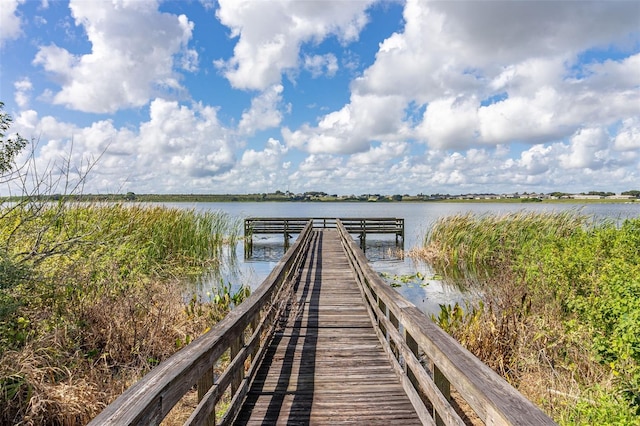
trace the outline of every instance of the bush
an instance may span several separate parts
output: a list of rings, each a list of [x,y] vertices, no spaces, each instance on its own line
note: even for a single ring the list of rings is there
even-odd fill
[[[480,283],[484,306],[469,306],[466,313],[459,307],[443,307],[438,322],[496,370],[529,394],[557,419],[571,421],[582,419],[623,418],[640,414],[640,277],[640,218],[627,220],[618,227],[612,223],[589,224],[585,218],[573,213],[547,214],[532,213],[501,216],[458,216],[438,222],[430,234],[425,252],[431,254],[436,267],[458,266],[457,272],[451,272],[451,268],[437,272],[450,277],[464,275]],[[587,411],[585,400],[593,401]]]

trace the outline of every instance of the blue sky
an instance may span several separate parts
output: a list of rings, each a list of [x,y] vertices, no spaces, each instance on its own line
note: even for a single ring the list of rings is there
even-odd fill
[[[64,1],[0,0],[0,99],[14,119],[12,130],[34,141],[34,163],[39,171],[56,175],[67,158],[73,170],[84,170],[93,163],[83,191],[94,193],[240,193],[325,191],[342,195],[372,193],[393,194],[622,191],[640,188],[640,1],[408,1],[340,0]]]

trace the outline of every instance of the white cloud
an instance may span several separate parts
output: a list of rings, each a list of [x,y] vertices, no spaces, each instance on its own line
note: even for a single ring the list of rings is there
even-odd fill
[[[7,41],[10,40],[16,39],[22,35],[22,20],[20,16],[17,12],[18,6],[24,3],[25,0],[3,0],[0,10],[0,48],[2,48]]]
[[[425,111],[423,121],[416,129],[419,136],[427,142],[429,146],[436,149],[465,147],[474,145],[478,137],[477,133],[478,125],[478,110],[479,102],[473,98],[467,99],[443,98],[431,102]]]
[[[41,46],[33,63],[43,66],[61,86],[61,90],[54,95],[52,102],[85,112],[112,113],[122,108],[138,107],[144,105],[157,93],[182,91],[178,76],[174,71],[175,62],[185,70],[195,70],[198,55],[186,47],[192,35],[193,25],[184,15],[177,16],[158,12],[158,5],[155,1],[89,2],[74,0],[69,4],[76,23],[84,27],[92,49],[90,54],[77,55],[55,45]],[[180,55],[181,60],[173,58]]]
[[[404,104],[402,98],[390,96],[361,96],[353,93],[350,104],[346,105],[340,110],[327,114],[321,119],[316,127],[306,124],[294,132],[287,128],[283,128],[283,136],[287,145],[312,153],[351,154],[368,150],[372,140],[389,141],[398,140],[406,137],[407,130],[402,127],[403,110]]]
[[[14,88],[16,89],[15,96],[15,101],[18,106],[22,109],[26,109],[29,103],[31,91],[33,90],[33,86],[30,79],[26,77],[14,83]]]
[[[250,109],[243,112],[238,128],[239,132],[244,135],[253,135],[257,131],[277,127],[282,122],[282,114],[278,108],[282,101],[282,96],[283,86],[278,84],[270,87],[256,97],[252,99]]]
[[[408,153],[408,144],[405,142],[388,142],[376,147],[371,147],[369,151],[355,154],[350,157],[348,164],[349,167],[373,166],[386,167],[391,162]]]
[[[303,104],[315,103],[323,114],[314,118],[290,115],[290,106],[310,78],[336,76],[339,67],[371,60],[355,43],[366,23],[370,1],[307,2],[291,0],[258,1],[250,0],[201,0],[209,12],[217,6],[217,18],[231,30],[233,54],[215,63],[233,88],[257,90],[249,106],[236,116],[237,99],[217,107],[175,101],[185,95],[181,73],[201,71],[199,62],[217,50],[199,43],[197,52],[189,47],[195,26],[187,17],[158,12],[158,1],[71,2],[76,29],[68,46],[91,46],[88,52],[57,44],[40,45],[34,63],[46,71],[59,89],[51,90],[34,75],[13,77],[16,113],[15,130],[26,136],[41,136],[36,155],[42,167],[69,154],[73,139],[73,162],[104,153],[86,189],[93,192],[129,190],[136,192],[266,192],[279,189],[328,191],[333,193],[506,192],[635,188],[640,180],[640,55],[637,51],[638,2],[432,2],[409,0],[404,4],[404,27],[380,42],[374,61],[350,83],[347,103],[332,104],[337,97],[305,98]],[[40,116],[31,104],[45,100],[82,111],[104,113],[142,106],[135,113],[107,119],[72,113],[89,124],[78,125],[63,121],[64,110],[52,108],[51,116]],[[300,80],[290,86],[282,82],[282,74],[296,75]],[[344,44],[342,51],[326,49],[334,45],[332,36]],[[204,101],[209,93],[192,93]],[[2,14],[2,42],[6,33]],[[64,38],[64,27],[54,28]],[[78,40],[77,35],[86,33],[87,40]],[[275,139],[281,126],[282,141]],[[604,54],[618,59],[601,60]],[[19,16],[15,6],[10,16]]]
[[[283,155],[287,152],[287,148],[278,141],[272,138],[267,141],[264,151],[256,151],[252,149],[247,150],[243,153],[240,165],[245,168],[255,170],[256,168],[261,169],[271,170],[282,166]]]
[[[304,62],[304,68],[311,73],[312,77],[315,78],[325,75],[331,77],[335,75],[339,67],[336,56],[331,53],[323,55],[312,55],[314,56],[305,55]]]
[[[220,22],[231,29],[231,36],[238,38],[233,57],[227,60],[220,60],[215,62],[234,88],[263,90],[269,86],[280,83],[283,71],[298,68],[300,46],[306,42],[319,42],[332,34],[345,43],[356,40],[361,30],[367,22],[366,9],[373,0],[359,1],[304,2],[293,0],[275,0],[267,2],[248,0],[220,0],[216,14]]]
[[[309,124],[284,132],[286,143],[311,152],[348,153],[365,151],[371,141],[397,134],[426,142],[431,149],[463,149],[480,145],[499,145],[516,141],[531,144],[549,143],[567,138],[584,126],[608,126],[621,118],[640,116],[640,53],[620,60],[582,64],[578,60],[585,50],[625,45],[627,35],[637,30],[637,16],[640,6],[629,2],[604,3],[600,2],[428,2],[408,0],[404,10],[405,27],[402,32],[396,32],[381,43],[375,62],[353,81],[350,103],[320,118],[316,127]],[[412,118],[398,120],[398,111],[412,106],[425,107],[421,122],[411,123]],[[382,123],[386,124],[384,132],[371,128]],[[375,105],[385,103],[386,107],[382,115]]]
[[[569,169],[576,168],[580,169],[587,168],[594,170],[601,168],[603,165],[603,161],[605,156],[609,138],[606,132],[601,128],[589,128],[579,130],[571,139],[570,148],[570,152],[559,157],[562,166]]]
[[[640,118],[636,117],[623,120],[622,127],[615,138],[614,145],[615,149],[622,151],[629,151],[636,150],[640,151]]]

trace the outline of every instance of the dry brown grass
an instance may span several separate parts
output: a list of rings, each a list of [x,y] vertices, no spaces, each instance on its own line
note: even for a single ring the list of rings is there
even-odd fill
[[[44,424],[67,425],[85,424],[127,388],[158,363],[182,347],[191,338],[197,337],[225,315],[218,307],[193,301],[185,305],[180,284],[151,281],[142,285],[122,290],[116,294],[103,296],[95,303],[77,309],[77,320],[83,328],[72,329],[53,328],[47,333],[31,341],[19,350],[6,351],[0,359],[0,377],[2,381],[3,399],[7,402],[0,412],[0,424],[40,425]]]
[[[598,383],[610,392],[615,392],[615,380],[610,371],[594,360],[590,348],[590,331],[576,325],[574,329],[568,329],[565,322],[559,321],[561,315],[559,306],[548,301],[532,302],[522,281],[507,272],[494,275],[491,285],[485,286],[483,294],[484,306],[468,306],[460,321],[452,321],[447,331],[471,352],[515,387],[527,398],[555,417],[562,417],[562,413],[572,409],[580,401],[588,401],[588,397],[581,393],[587,384]]]

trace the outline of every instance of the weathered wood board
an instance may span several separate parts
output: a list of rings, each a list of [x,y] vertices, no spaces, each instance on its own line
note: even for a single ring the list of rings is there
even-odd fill
[[[409,399],[403,389],[375,332],[336,231],[332,230],[318,230],[295,288],[295,296],[287,317],[283,319],[246,398],[236,424],[336,424],[341,423],[414,425],[421,424]]]

